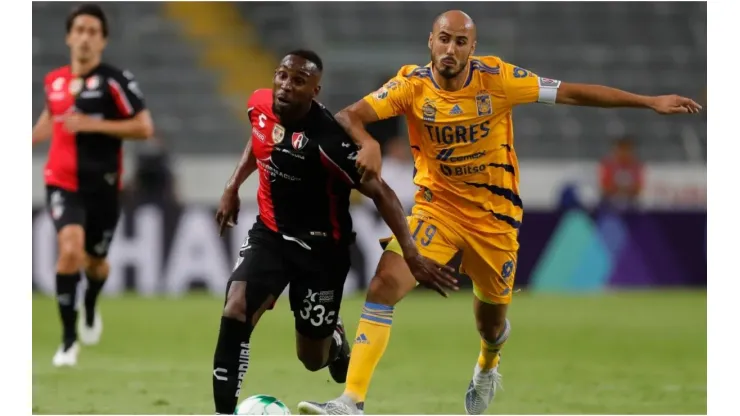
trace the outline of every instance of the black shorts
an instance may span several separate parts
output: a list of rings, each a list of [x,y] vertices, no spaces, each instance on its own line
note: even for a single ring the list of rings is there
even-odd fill
[[[295,321],[295,328],[303,336],[313,339],[322,339],[332,335],[337,324],[345,281],[350,268],[350,250],[348,245],[341,245],[326,241],[317,243],[294,239],[268,229],[258,220],[249,232],[248,236],[241,248],[237,262],[229,281],[247,281],[247,307],[252,311],[251,305],[262,305],[271,294],[276,300],[289,284],[289,298]]]
[[[115,188],[91,192],[74,192],[54,186],[47,186],[47,205],[57,232],[65,226],[73,224],[83,226],[85,233],[85,250],[90,256],[102,258],[106,257],[120,216],[119,193]]]

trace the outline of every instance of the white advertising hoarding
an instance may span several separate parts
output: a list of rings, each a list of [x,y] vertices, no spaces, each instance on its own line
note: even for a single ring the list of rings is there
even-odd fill
[[[588,206],[594,203],[598,200],[598,171],[596,162],[562,161],[554,162],[548,161],[524,160],[520,162],[521,178],[520,186],[521,196],[527,208],[547,209],[557,206],[563,186],[570,183],[575,184],[581,197]],[[646,165],[645,174],[645,188],[641,198],[641,206],[645,208],[705,208],[707,191],[706,165],[682,163],[654,163]],[[219,201],[224,184],[231,175],[240,155],[234,157],[212,156],[182,156],[174,159],[173,167],[177,183],[177,191],[183,203],[215,204]],[[43,166],[46,158],[33,157],[33,200],[35,206],[44,202]],[[256,197],[257,176],[253,175],[242,187],[241,194],[244,203],[254,202]],[[130,175],[135,168],[131,160],[126,159],[126,176]],[[400,194],[408,191],[397,189]],[[409,176],[410,186],[412,180]]]

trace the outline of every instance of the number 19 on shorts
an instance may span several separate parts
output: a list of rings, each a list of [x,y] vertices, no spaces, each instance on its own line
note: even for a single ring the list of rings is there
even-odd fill
[[[431,243],[437,231],[437,227],[431,224],[426,223],[422,220],[419,220],[412,234],[412,238],[416,241],[418,241],[421,246],[426,247]]]

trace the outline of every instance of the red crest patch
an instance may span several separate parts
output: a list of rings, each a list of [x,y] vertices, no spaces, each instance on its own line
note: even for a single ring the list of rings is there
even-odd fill
[[[301,150],[307,145],[308,141],[304,133],[300,132],[298,133],[293,133],[292,136],[292,140],[291,140],[293,148],[296,150]]]

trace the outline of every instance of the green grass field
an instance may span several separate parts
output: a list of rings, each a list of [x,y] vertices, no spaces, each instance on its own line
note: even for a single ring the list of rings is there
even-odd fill
[[[510,311],[513,332],[505,350],[501,367],[505,385],[488,413],[519,414],[606,414],[706,414],[706,292],[639,292],[577,297],[517,295]],[[33,297],[33,414],[214,414],[211,396],[211,362],[216,339],[222,300],[211,296],[192,296],[181,299],[110,298],[101,300],[106,332],[100,345],[82,349],[76,369],[55,369],[50,362],[61,333],[55,304],[51,298]],[[370,414],[463,414],[463,396],[471,377],[479,346],[472,315],[472,295],[459,295],[446,300],[428,292],[409,297],[397,308],[390,346],[377,370],[365,410]],[[252,358],[242,398],[258,393],[274,394],[294,410],[299,400],[322,400],[336,397],[344,388],[331,382],[328,372],[307,373],[295,356],[292,316],[285,298],[274,311],[265,315],[252,338]],[[356,297],[344,301],[342,314],[352,336],[363,300]]]

